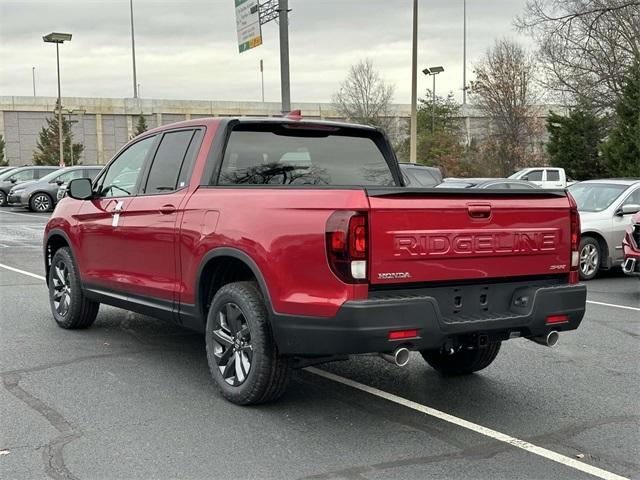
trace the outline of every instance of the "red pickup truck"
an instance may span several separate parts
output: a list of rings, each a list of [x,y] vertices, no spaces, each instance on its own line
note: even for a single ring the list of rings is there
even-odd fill
[[[575,204],[564,190],[450,190],[405,187],[394,153],[382,131],[371,127],[300,119],[211,118],[172,124],[144,133],[125,146],[94,180],[75,179],[46,226],[44,245],[51,309],[56,322],[63,328],[85,328],[94,323],[100,302],[168,320],[205,333],[208,361],[215,382],[227,400],[243,405],[275,400],[284,392],[291,369],[344,358],[351,354],[379,353],[397,364],[406,364],[410,351],[419,351],[428,363],[443,374],[466,374],[485,368],[495,359],[502,341],[522,336],[550,346],[558,340],[558,332],[576,329],[585,313],[586,289],[578,281],[579,219]]]

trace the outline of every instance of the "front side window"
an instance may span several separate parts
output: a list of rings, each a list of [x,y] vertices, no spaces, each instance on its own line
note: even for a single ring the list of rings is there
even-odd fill
[[[164,135],[158,148],[148,175],[148,179],[146,184],[145,193],[157,193],[173,191],[186,185],[178,185],[178,180],[185,157],[194,133],[192,129],[183,131],[169,132]]]
[[[640,205],[640,188],[638,188],[632,193],[627,197],[623,203],[623,205]]]
[[[35,176],[35,169],[27,169],[29,170],[25,170],[17,172],[9,177],[8,180],[12,181],[14,180],[17,182],[21,182],[26,181],[33,180]]]
[[[598,183],[579,183],[570,187],[569,191],[577,203],[579,211],[592,212],[599,212],[607,209],[627,188],[626,185]]]
[[[542,181],[543,170],[534,170],[527,174],[525,178],[522,178],[529,181]]]
[[[58,176],[53,180],[50,181],[50,183],[67,183],[72,180],[78,178],[82,178],[82,169],[76,169],[62,174]]]
[[[366,135],[368,133],[338,127],[293,125],[241,125],[231,132],[225,153],[218,182],[221,185],[285,185],[342,186],[374,185],[383,186],[395,184],[391,171],[382,152],[374,140]]]
[[[147,155],[156,137],[148,137],[137,142],[129,147],[123,152],[117,158],[108,168],[107,172],[103,175],[99,184],[98,195],[102,197],[125,197],[137,194],[137,186],[144,162]]]

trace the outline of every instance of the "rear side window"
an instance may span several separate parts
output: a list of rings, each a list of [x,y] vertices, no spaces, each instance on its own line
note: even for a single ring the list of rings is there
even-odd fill
[[[434,186],[440,183],[430,171],[421,169],[410,169],[413,175],[421,186]]]
[[[148,179],[146,184],[145,193],[157,193],[173,191],[186,185],[178,186],[178,180],[182,166],[194,133],[194,130],[182,130],[184,131],[169,132],[164,135],[158,148],[149,172]]]
[[[35,177],[36,170],[34,169],[26,169],[28,170],[23,170],[15,173],[8,178],[8,180],[14,180],[18,182],[32,180],[37,177]]]
[[[547,176],[546,180],[549,181],[558,181],[560,180],[560,176],[558,171],[556,170],[547,170],[546,172],[547,174]]]
[[[244,125],[231,132],[225,152],[218,183],[222,185],[305,185],[328,186],[370,185],[383,186],[395,184],[391,171],[383,154],[375,140],[364,132],[355,129],[321,126],[305,128],[304,126],[270,125],[248,126]]]
[[[39,179],[57,170],[57,168],[45,168],[41,169],[37,169],[34,178]]]

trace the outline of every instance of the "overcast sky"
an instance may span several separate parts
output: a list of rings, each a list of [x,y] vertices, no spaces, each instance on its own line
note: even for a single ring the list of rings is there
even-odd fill
[[[278,27],[274,21],[263,27],[263,45],[245,53],[238,54],[235,20],[234,0],[134,0],[137,71],[142,97],[152,98],[260,101],[259,59],[264,58],[266,101],[280,101]],[[131,45],[128,0],[0,0],[0,95],[32,95],[31,68],[36,66],[36,87],[38,95],[56,96],[55,45],[42,43],[42,35],[55,31],[73,33],[73,41],[61,47],[63,96],[132,97]],[[411,0],[290,0],[291,89],[292,101],[328,101],[352,64],[363,58],[371,58],[385,80],[396,85],[395,102],[408,103],[410,98],[411,24]],[[446,71],[437,78],[438,93],[451,91],[461,99],[462,77],[463,0],[419,0],[419,68],[442,64]],[[498,37],[510,37],[530,46],[530,40],[517,34],[513,28],[513,17],[522,11],[524,0],[467,0],[468,78],[472,78],[472,65]],[[430,87],[430,80],[420,74],[419,93]]]

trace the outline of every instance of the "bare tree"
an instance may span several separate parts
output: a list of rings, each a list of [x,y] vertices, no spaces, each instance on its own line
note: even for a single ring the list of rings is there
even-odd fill
[[[365,59],[350,67],[349,73],[337,92],[333,95],[332,99],[335,109],[348,120],[377,126],[387,129],[391,126],[390,111],[390,106],[395,89],[394,85],[384,82],[374,67],[373,62],[369,59]]]
[[[498,172],[504,175],[511,173],[516,167],[521,166],[529,160],[539,139],[541,128],[538,124],[538,112],[535,106],[539,98],[535,83],[534,74],[536,67],[535,59],[517,43],[504,39],[496,42],[475,67],[476,80],[471,83],[471,93],[473,102],[490,120],[490,132],[485,143],[486,156],[491,157],[491,163],[495,164]]]
[[[516,19],[516,28],[532,34],[538,45],[542,71],[541,81],[544,86],[556,95],[558,100],[567,103],[588,103],[601,110],[611,111],[622,92],[624,75],[635,61],[640,61],[640,0],[528,0],[524,15]]]

